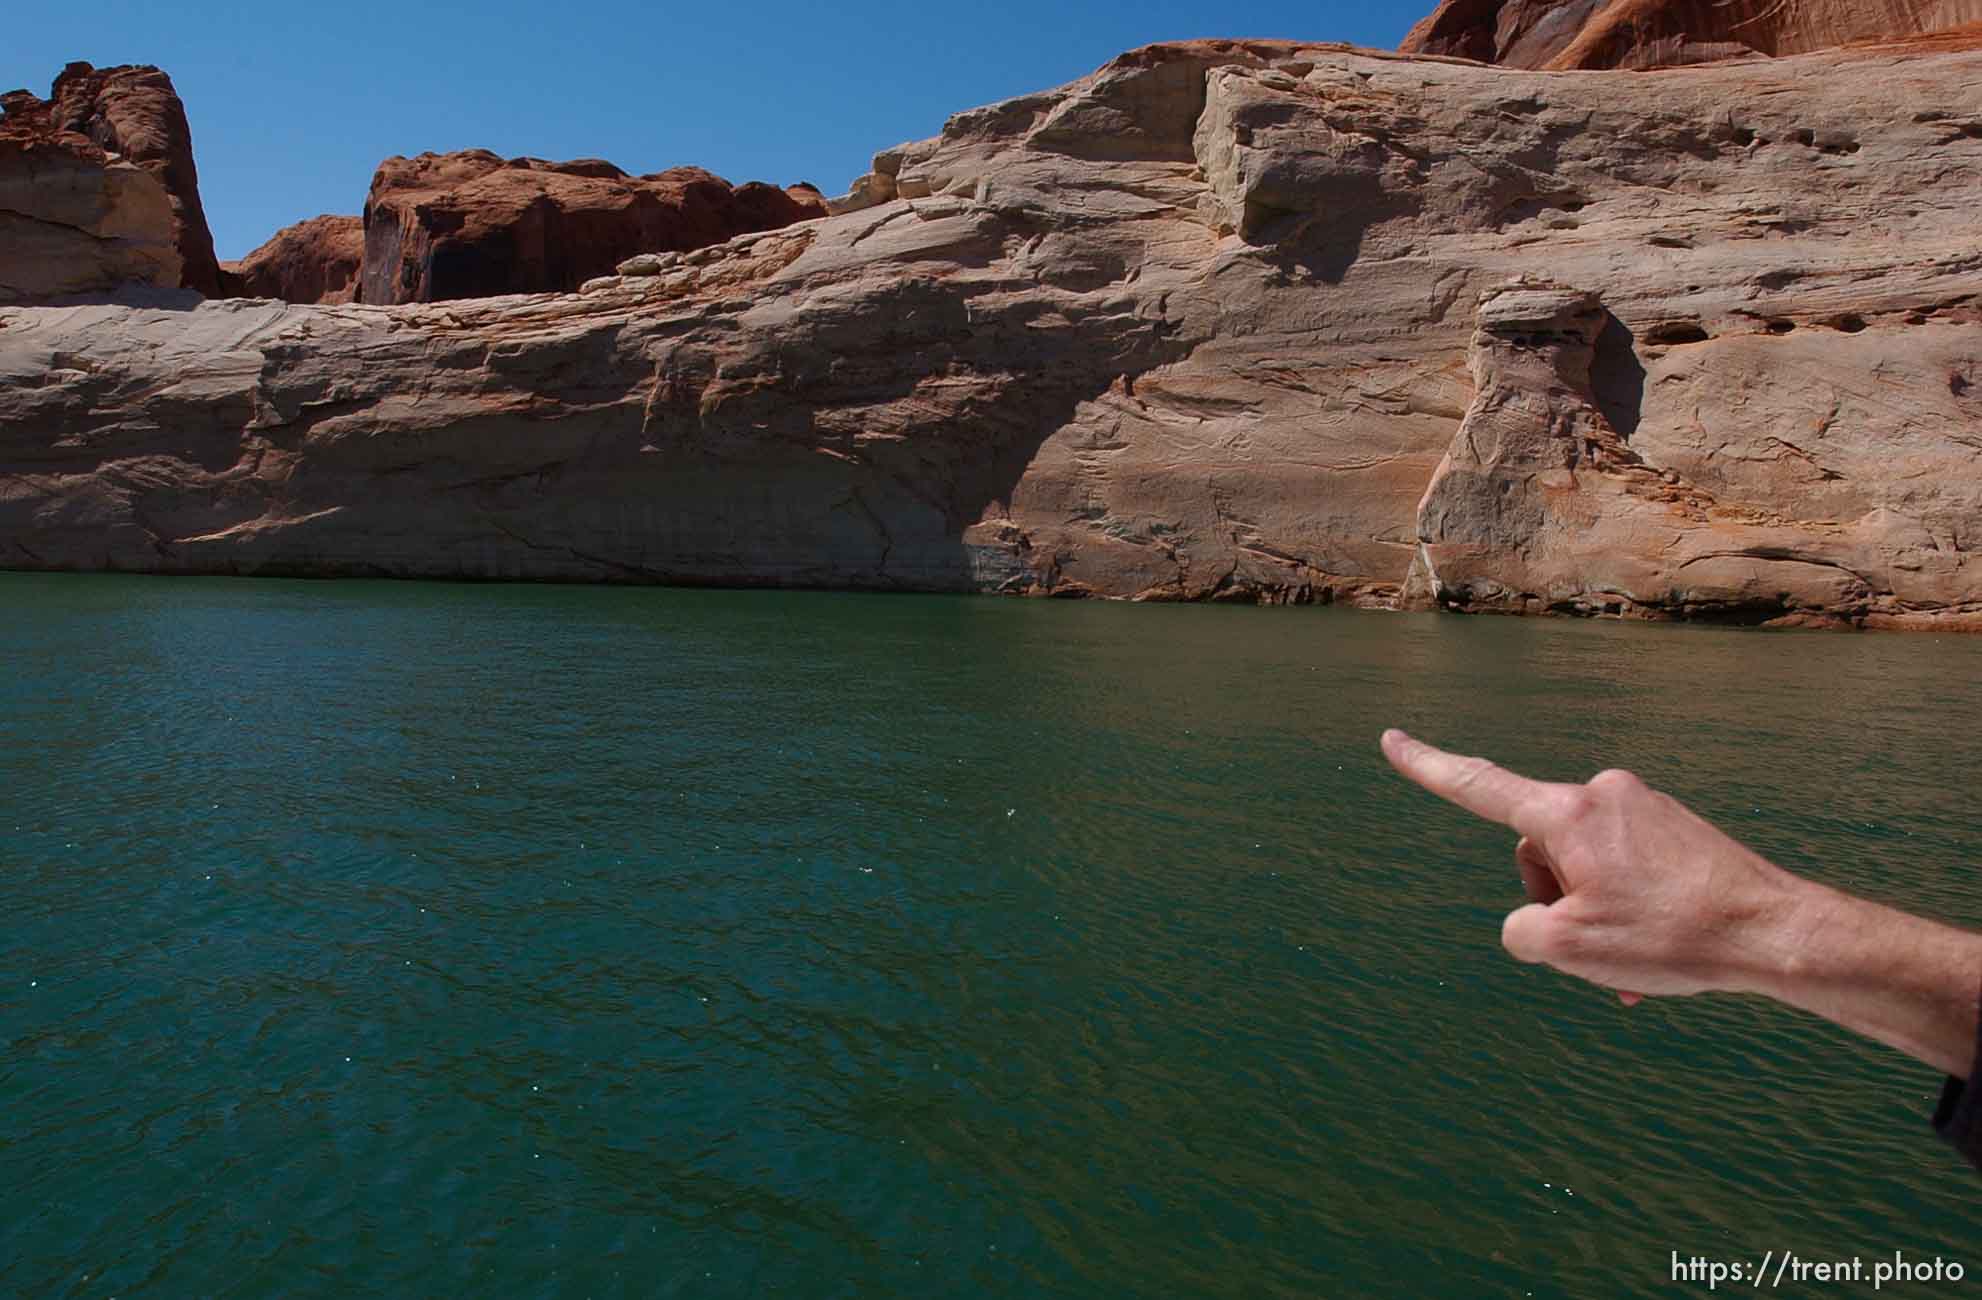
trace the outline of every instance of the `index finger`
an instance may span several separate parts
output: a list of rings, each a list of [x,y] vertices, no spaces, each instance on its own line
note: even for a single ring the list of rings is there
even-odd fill
[[[1525,835],[1539,837],[1542,817],[1552,786],[1515,774],[1483,758],[1455,755],[1419,741],[1398,729],[1384,731],[1380,744],[1385,755],[1398,772],[1430,792],[1484,818],[1504,824]]]

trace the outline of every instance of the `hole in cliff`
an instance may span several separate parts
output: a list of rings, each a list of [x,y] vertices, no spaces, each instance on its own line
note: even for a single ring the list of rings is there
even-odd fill
[[[1756,133],[1751,129],[1743,127],[1733,129],[1732,136],[1732,141],[1743,148],[1753,144],[1756,139]]]
[[[1712,337],[1697,321],[1684,320],[1659,323],[1648,328],[1644,335],[1644,342],[1653,345],[1675,345],[1697,343],[1707,341]]]
[[[1794,322],[1784,319],[1774,319],[1766,322],[1765,329],[1771,335],[1785,335],[1794,331],[1796,327]]]
[[[1973,139],[1982,138],[1982,124],[1974,123],[1962,123],[1959,128],[1960,134],[1964,137]]]
[[[1949,392],[1956,397],[1964,397],[1971,391],[1971,381],[1964,375],[1959,373],[1951,373],[1948,380]]]
[[[1580,199],[1567,199],[1560,204],[1561,211],[1571,213],[1579,212],[1588,206],[1587,201]]]
[[[1849,333],[1856,333],[1865,329],[1867,325],[1864,319],[1856,314],[1848,313],[1833,318],[1825,323],[1839,331]]]
[[[1799,129],[1792,132],[1790,138],[1799,144],[1806,146],[1812,146],[1815,138],[1814,132],[1808,129]]]

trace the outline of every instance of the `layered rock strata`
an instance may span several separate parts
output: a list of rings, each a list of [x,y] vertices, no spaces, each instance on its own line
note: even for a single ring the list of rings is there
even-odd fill
[[[199,194],[190,127],[170,78],[154,66],[123,66],[99,69],[80,61],[63,68],[45,101],[22,89],[0,96],[0,166],[13,175],[0,209],[68,233],[43,228],[25,243],[19,220],[13,222],[15,238],[0,241],[0,279],[71,285],[87,279],[90,290],[119,282],[105,277],[123,271],[128,282],[163,284],[157,258],[145,254],[126,268],[119,262],[135,243],[154,244],[156,219],[147,212],[154,198],[120,172],[134,167],[152,178],[167,198],[170,241],[178,259],[175,283],[210,297],[222,293],[222,284]],[[102,238],[121,242],[125,247],[93,258],[82,241]],[[40,179],[41,166],[60,168],[61,178]],[[58,259],[70,265],[59,271],[45,263]],[[45,264],[27,273],[18,268],[33,262]],[[103,213],[91,219],[77,205]]]
[[[1401,52],[1456,56],[1510,67],[1554,70],[1665,67],[1727,59],[1807,53],[1859,42],[1902,40],[1982,22],[1982,0],[1442,0],[1434,12],[1414,26],[1400,47]]]
[[[1139,49],[1076,84],[957,115],[939,136],[877,157],[867,207],[601,273],[582,292],[387,308],[222,302],[176,312],[103,306],[0,310],[0,551],[18,567],[724,583],[1373,604],[1962,626],[1982,612],[1982,570],[1967,558],[1982,523],[1982,256],[1969,232],[1982,181],[1982,52],[1886,48],[1640,74],[1549,75],[1287,42],[1206,42]]]
[[[0,304],[112,291],[129,284],[175,289],[180,284],[184,263],[179,252],[171,196],[153,172],[114,157],[83,136],[53,130],[45,116],[21,111],[21,101],[10,95],[0,101],[7,111],[0,119]]]

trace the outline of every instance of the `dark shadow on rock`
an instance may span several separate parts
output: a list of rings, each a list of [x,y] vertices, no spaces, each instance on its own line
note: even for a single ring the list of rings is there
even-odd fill
[[[1357,231],[1351,236],[1300,249],[1295,260],[1313,275],[1329,285],[1339,285],[1361,254],[1361,232]]]
[[[1641,416],[1645,371],[1636,354],[1634,336],[1615,314],[1605,311],[1605,323],[1596,340],[1591,373],[1591,385],[1596,405],[1614,430],[1627,441],[1636,432]]]
[[[848,309],[810,314],[760,348],[724,357],[718,380],[713,354],[673,353],[684,369],[637,425],[621,419],[573,469],[601,475],[592,499],[637,495],[636,512],[667,520],[668,540],[623,538],[610,558],[628,561],[607,580],[931,590],[1051,589],[1057,581],[1051,555],[1033,556],[1024,534],[993,545],[965,539],[980,520],[1004,516],[1046,441],[1076,418],[1082,405],[1190,352],[1173,323],[1110,312],[1063,314],[1037,299],[1014,295],[995,307],[967,300],[954,280],[911,275],[882,286]],[[556,534],[561,522],[539,516],[513,523],[537,544],[598,553],[616,542]],[[947,251],[961,265],[978,259],[981,251],[969,245]],[[490,505],[501,510],[527,483]]]
[[[1329,285],[1339,285],[1361,255],[1367,224],[1362,222],[1321,223],[1300,214],[1289,213],[1258,218],[1257,213],[1248,215],[1258,223],[1246,232],[1247,242],[1256,246],[1273,263],[1290,272],[1296,269]]]
[[[128,284],[117,288],[9,304],[13,307],[38,307],[117,306],[146,309],[183,311],[194,309],[207,300],[197,290],[136,284]]]
[[[124,384],[120,368],[80,382],[64,426],[103,427],[91,412],[130,388],[114,416],[130,435],[90,441],[64,467],[106,474],[109,457],[144,460],[108,483],[129,511],[112,538],[36,525],[34,500],[0,501],[0,561],[14,541],[44,556],[89,555],[89,566],[143,570],[925,590],[1083,590],[1060,575],[1056,541],[1033,542],[1030,523],[973,532],[982,520],[1007,518],[1045,443],[1095,400],[1189,354],[1196,341],[1158,310],[1075,309],[1032,293],[985,293],[984,283],[1020,290],[1029,280],[987,281],[907,270],[856,299],[802,314],[775,333],[732,330],[722,317],[752,299],[738,292],[699,314],[607,316],[596,327],[493,351],[488,333],[403,330],[349,354],[318,340],[263,341],[260,374],[232,390],[225,406],[150,383]],[[369,435],[367,411],[422,375],[465,403],[388,439]],[[989,265],[1018,226],[987,221],[945,249],[945,263]],[[245,455],[248,429],[254,438],[298,459],[279,484],[224,473]],[[362,356],[335,393],[323,387],[322,364]],[[1050,466],[1039,471],[1049,502],[1078,495]],[[237,529],[274,507],[290,522],[279,528]],[[335,420],[346,433],[319,437],[317,426]]]

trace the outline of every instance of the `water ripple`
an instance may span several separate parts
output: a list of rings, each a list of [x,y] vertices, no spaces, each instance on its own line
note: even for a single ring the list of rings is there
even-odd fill
[[[1498,922],[1517,894],[1506,835],[1435,806],[1388,775],[1370,742],[1394,722],[1555,778],[1626,764],[1800,870],[1964,922],[1982,921],[1964,773],[1977,763],[1978,642],[1275,612],[779,594],[0,576],[13,618],[0,622],[0,863],[9,891],[0,965],[0,1163],[23,1194],[0,1227],[0,1288],[27,1294],[952,1295],[1648,1294],[1666,1289],[1668,1253],[1947,1251],[1965,1241],[1967,1178],[1924,1134],[1930,1072],[1819,1024],[1736,999],[1656,1002],[1634,1009],[1498,954]]]

